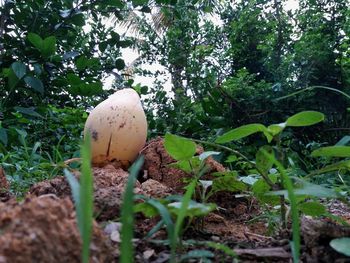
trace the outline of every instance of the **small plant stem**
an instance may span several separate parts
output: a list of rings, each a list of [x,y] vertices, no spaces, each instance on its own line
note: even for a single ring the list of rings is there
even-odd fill
[[[285,198],[283,194],[281,197],[280,195],[280,206],[281,220],[283,228],[287,228],[286,209],[285,202]],[[281,163],[283,163],[284,159],[284,156],[283,151],[281,145],[281,141],[280,136],[276,136],[275,138],[277,145],[277,160]],[[280,176],[280,182],[279,186],[282,190],[284,185],[284,180],[283,176]]]
[[[205,144],[209,146],[210,146],[227,151],[239,156],[252,165],[260,174],[266,182],[273,190],[277,190],[276,186],[264,172],[260,169],[257,166],[254,162],[250,161],[248,157],[241,153],[240,152],[228,147],[214,143],[200,140],[196,139],[190,139],[198,143]]]

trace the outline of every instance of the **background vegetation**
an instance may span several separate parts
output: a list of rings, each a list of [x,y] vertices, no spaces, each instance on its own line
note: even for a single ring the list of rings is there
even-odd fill
[[[304,110],[316,110],[326,114],[326,120],[323,124],[286,133],[281,143],[301,158],[305,158],[305,149],[322,144],[334,144],[349,132],[348,98],[338,92],[350,93],[350,11],[346,0],[309,1],[299,0],[299,7],[292,11],[285,8],[286,0],[209,1],[139,0],[82,1],[64,0],[40,1],[18,1],[2,0],[1,4],[0,35],[0,107],[1,117],[0,136],[1,162],[14,184],[25,188],[32,183],[57,173],[57,164],[68,158],[78,156],[77,146],[81,136],[82,126],[87,116],[87,111],[118,88],[132,86],[142,94],[148,117],[150,137],[170,132],[197,139],[210,140],[230,129],[249,123],[278,123],[297,112]],[[126,68],[120,50],[127,47],[136,48],[141,56],[131,65]],[[148,87],[133,83],[134,73],[152,77],[156,80],[153,86]],[[248,142],[251,148],[261,144],[261,137],[254,137],[250,141],[241,141],[235,146],[243,147]],[[165,69],[152,72],[142,69],[141,64],[161,64]],[[164,72],[171,75],[171,93],[167,92],[164,86]],[[116,76],[112,86],[103,88],[104,78],[111,75]],[[117,24],[122,24],[134,35],[128,38]],[[336,89],[338,93],[324,88]],[[297,95],[283,97],[293,93]]]

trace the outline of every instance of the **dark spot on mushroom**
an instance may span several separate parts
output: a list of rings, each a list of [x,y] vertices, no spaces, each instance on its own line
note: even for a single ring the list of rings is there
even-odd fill
[[[111,119],[109,118],[111,117],[107,117],[107,120]]]
[[[90,130],[91,134],[93,140],[96,141],[98,140],[98,132],[95,130]]]
[[[133,118],[135,118],[135,115],[133,115]]]
[[[126,124],[126,121],[125,121],[119,125],[119,128],[123,128]]]
[[[113,106],[110,106],[111,110],[114,110]]]
[[[110,148],[112,139],[112,135],[111,133],[109,140],[107,149],[106,156],[108,157],[110,153]]]

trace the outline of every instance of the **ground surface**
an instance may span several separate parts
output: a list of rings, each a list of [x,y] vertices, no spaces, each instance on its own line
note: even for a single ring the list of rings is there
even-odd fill
[[[7,181],[0,168],[0,263],[25,262],[79,262],[81,243],[76,225],[74,207],[71,200],[70,188],[64,177],[58,177],[33,186],[24,201],[17,202],[9,193]],[[196,222],[184,232],[184,240],[210,241],[225,244],[236,252],[240,262],[291,262],[291,253],[289,243],[291,237],[289,231],[277,231],[270,236],[265,221],[253,220],[263,213],[254,199],[245,197],[235,197],[235,193],[221,192],[211,198],[221,208],[211,213],[200,222]],[[93,168],[94,178],[94,196],[96,220],[94,226],[93,242],[90,247],[92,256],[91,262],[118,262],[120,238],[119,234],[120,228],[119,218],[122,193],[129,174],[120,168],[116,168],[112,165]],[[162,138],[149,141],[143,152],[145,159],[144,167],[135,186],[135,193],[157,198],[183,192],[183,178],[191,176],[181,171],[168,166],[173,160],[165,151]],[[329,241],[337,237],[350,236],[350,229],[326,220],[307,218],[303,217],[301,221],[302,229],[302,262],[350,262],[350,259],[337,253],[329,247]],[[169,249],[165,246],[151,241],[155,239],[166,239],[166,232],[162,229],[149,240],[143,239],[160,218],[146,218],[139,213],[136,217],[135,233],[136,261],[160,263],[169,261]],[[334,200],[329,206],[331,212],[342,217],[350,222],[350,212],[347,207]],[[224,167],[210,158],[207,162],[210,168],[205,176],[209,179],[212,172],[224,171]],[[231,258],[220,252],[213,250],[216,262],[233,262]],[[204,248],[197,244],[191,248]],[[203,151],[199,146],[197,153]],[[75,176],[80,178],[77,171]]]

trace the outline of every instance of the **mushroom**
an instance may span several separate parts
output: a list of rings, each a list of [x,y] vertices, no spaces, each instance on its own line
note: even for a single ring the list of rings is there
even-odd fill
[[[147,122],[145,114],[141,104],[140,98],[136,91],[130,88],[126,88],[116,92],[107,99],[96,106],[91,112],[85,124],[84,135],[90,132],[91,138],[92,163],[95,165],[102,165],[111,162],[115,162],[124,167],[129,166],[136,158],[146,143],[147,133]]]

